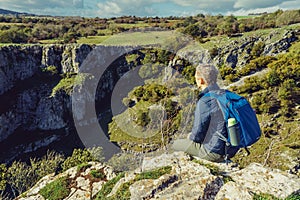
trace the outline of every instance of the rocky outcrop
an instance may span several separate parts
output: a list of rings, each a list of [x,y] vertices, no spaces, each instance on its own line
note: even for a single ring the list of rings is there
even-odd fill
[[[131,200],[146,199],[215,199],[219,200],[228,199],[238,199],[249,200],[253,199],[254,195],[267,194],[271,195],[277,198],[286,198],[291,195],[300,195],[300,178],[282,171],[277,170],[264,167],[262,165],[254,163],[241,170],[236,166],[231,164],[227,165],[224,163],[214,163],[203,160],[191,160],[188,156],[181,152],[176,152],[169,154],[165,154],[155,157],[149,157],[145,158],[140,168],[130,172],[126,172],[124,177],[118,180],[110,191],[105,190],[110,194],[102,194],[103,198],[116,197],[115,195],[120,193],[120,189],[124,190],[126,184]],[[107,180],[111,180],[115,175],[108,166],[98,163],[92,163],[92,166],[79,173],[75,167],[57,176],[50,175],[45,177],[23,196],[22,200],[37,199],[44,199],[39,192],[46,184],[58,179],[59,177],[66,176],[71,180],[71,191],[69,195],[66,199],[89,199],[97,194],[104,185]],[[87,174],[93,169],[105,171],[107,177],[105,181],[93,182]],[[170,171],[164,173],[160,176],[152,179],[150,173],[163,167],[170,167]],[[136,178],[142,177],[143,172],[147,172],[144,178]],[[122,199],[122,195],[117,197]]]
[[[83,44],[84,45],[52,45],[46,46],[43,48],[42,63],[42,67],[52,66],[56,66],[58,68],[59,72],[64,73],[73,72],[77,73],[79,68],[87,56],[92,50],[93,48],[92,46]]]
[[[274,56],[280,53],[286,52],[291,45],[292,42],[298,40],[297,36],[294,31],[288,31],[281,33],[276,31],[272,31],[267,35],[253,35],[249,37],[244,36],[239,39],[234,40],[230,43],[221,47],[217,48],[217,55],[212,60],[219,66],[225,64],[233,68],[238,67],[242,67],[250,61],[251,57],[251,52],[254,46],[261,42],[265,45],[261,48],[261,55],[267,55]]]
[[[74,199],[78,200],[83,199],[81,200],[91,199],[95,197],[105,183],[115,177],[115,173],[113,172],[112,168],[108,166],[101,163],[89,162],[86,166],[83,166],[81,170],[79,167],[74,167],[58,175],[51,174],[44,177],[32,188],[19,198],[16,199],[23,200],[29,199],[42,200],[46,199],[38,192],[47,185],[63,177],[67,177],[70,188],[70,194],[64,199]],[[93,172],[100,173],[99,177],[94,175],[93,176]]]

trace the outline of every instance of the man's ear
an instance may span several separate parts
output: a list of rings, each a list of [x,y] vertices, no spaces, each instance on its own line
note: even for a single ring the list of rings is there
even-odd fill
[[[201,84],[205,84],[205,82],[203,78],[199,77],[198,79],[200,83]]]

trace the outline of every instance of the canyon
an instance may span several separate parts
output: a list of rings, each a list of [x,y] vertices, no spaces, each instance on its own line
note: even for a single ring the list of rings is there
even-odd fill
[[[113,46],[76,44],[56,45],[10,45],[0,47],[0,147],[1,151],[0,156],[1,162],[9,163],[16,159],[26,158],[23,155],[37,155],[36,152],[41,151],[43,155],[47,149],[51,149],[66,153],[71,152],[73,148],[97,145],[109,145],[104,150],[107,158],[120,150],[115,144],[111,144],[107,136],[107,125],[110,121],[112,116],[110,97],[118,80],[125,74],[133,68],[133,63],[126,60],[125,55],[138,53],[141,57],[146,56],[139,50],[145,47],[133,46]],[[218,53],[214,56],[213,61],[217,64],[225,63],[233,67],[241,67],[248,62],[250,51],[257,42],[262,41],[266,43],[262,51],[263,55],[275,55],[287,51],[289,47],[297,38],[295,31],[286,31],[278,40],[274,41],[273,37],[278,37],[275,32],[265,36],[255,36],[232,42],[224,47],[218,49]],[[181,62],[183,58],[190,57],[193,63],[210,61],[210,57],[203,57],[197,52],[179,52],[179,56],[173,58],[169,65],[171,67]],[[73,90],[61,88],[57,89],[64,79],[76,76],[79,82]],[[98,131],[103,132],[98,138],[94,138]],[[84,132],[91,132],[90,136],[86,133]],[[77,76],[83,73],[83,77]]]

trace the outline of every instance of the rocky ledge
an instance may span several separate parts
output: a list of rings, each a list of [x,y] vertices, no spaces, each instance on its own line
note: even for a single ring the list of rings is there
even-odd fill
[[[241,199],[245,200],[249,199],[253,199],[255,195],[267,194],[277,198],[284,199],[293,195],[298,198],[300,194],[300,178],[294,175],[275,169],[271,169],[255,163],[241,169],[231,163],[227,165],[224,163],[214,163],[199,159],[195,160],[183,153],[178,152],[159,155],[156,157],[146,157],[139,169],[117,175],[113,172],[112,168],[100,163],[90,163],[84,167],[78,167],[72,168],[63,173],[58,175],[50,174],[39,181],[34,187],[19,198],[21,200],[29,200],[34,199],[41,200],[45,199],[40,192],[46,185],[62,177],[67,177],[68,181],[69,194],[63,199],[132,199],[136,200],[141,199]],[[96,169],[103,174],[102,178],[94,178],[89,174]],[[110,183],[110,187],[106,186]]]

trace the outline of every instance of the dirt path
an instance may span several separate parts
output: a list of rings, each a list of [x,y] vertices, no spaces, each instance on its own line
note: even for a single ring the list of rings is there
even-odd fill
[[[253,74],[248,75],[243,77],[237,81],[232,83],[227,86],[224,87],[227,89],[233,86],[240,86],[244,84],[245,79],[246,79],[253,76],[261,76],[266,74],[269,70],[267,67],[266,69],[264,69]]]

